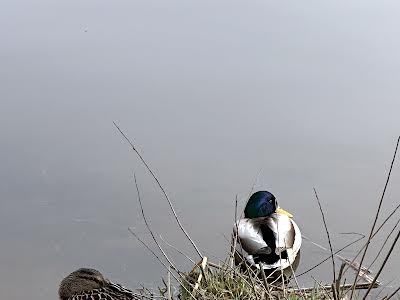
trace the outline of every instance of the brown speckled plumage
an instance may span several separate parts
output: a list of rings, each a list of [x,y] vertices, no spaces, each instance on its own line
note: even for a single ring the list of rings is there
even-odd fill
[[[127,289],[120,285],[111,282],[107,279],[98,271],[94,269],[82,268],[71,273],[61,281],[59,289],[59,296],[60,300],[130,300],[141,299],[140,294],[135,293],[128,289]]]

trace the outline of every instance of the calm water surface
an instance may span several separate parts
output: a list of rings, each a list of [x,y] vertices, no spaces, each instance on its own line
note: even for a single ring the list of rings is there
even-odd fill
[[[384,183],[399,130],[400,95],[400,5],[394,1],[310,2],[306,3],[258,1],[203,1],[198,3],[183,1],[50,1],[46,0],[18,1],[5,0],[0,11],[0,140],[1,151],[0,186],[0,297],[10,300],[29,294],[31,299],[56,300],[58,284],[63,276],[81,266],[97,267],[113,279],[129,286],[154,286],[166,272],[128,232],[129,226],[151,244],[140,214],[132,175],[136,172],[149,221],[154,231],[196,259],[195,253],[177,227],[165,201],[152,179],[112,125],[115,120],[134,141],[167,190],[185,227],[202,250],[215,260],[225,257],[234,216],[235,195],[241,208],[256,178],[256,189],[268,189],[276,195],[282,206],[292,212],[305,235],[327,247],[327,241],[312,188],[317,187],[336,250],[356,237],[340,234],[346,232],[368,233]],[[382,217],[398,205],[400,197],[400,170],[397,162],[384,203]],[[400,284],[397,276],[400,260],[398,246],[382,276],[383,283],[396,287]],[[304,270],[328,254],[305,242],[300,270]],[[330,263],[301,278],[301,285],[310,285],[312,275],[323,280],[331,280]],[[171,249],[167,249],[178,265],[187,270],[190,264]],[[371,261],[383,241],[383,237],[375,242],[367,261]],[[342,253],[347,257],[353,256],[358,245]],[[396,215],[383,234],[387,233],[398,219]]]

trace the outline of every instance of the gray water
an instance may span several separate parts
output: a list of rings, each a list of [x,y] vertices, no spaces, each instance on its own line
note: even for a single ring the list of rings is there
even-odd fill
[[[150,244],[150,239],[140,215],[132,172],[137,174],[146,213],[153,230],[197,260],[196,254],[179,230],[159,189],[111,122],[116,121],[133,140],[168,192],[184,225],[199,247],[214,260],[225,257],[234,217],[235,195],[241,209],[255,181],[255,189],[267,189],[275,194],[283,207],[292,212],[303,233],[315,241],[327,247],[326,235],[312,188],[317,188],[326,215],[334,249],[357,237],[339,234],[345,232],[368,233],[384,185],[399,130],[400,94],[400,4],[395,1],[310,1],[306,2],[270,1],[94,1],[4,0],[0,10],[0,144],[1,148],[0,191],[0,297],[12,300],[29,294],[31,299],[56,300],[58,284],[62,277],[80,266],[97,267],[113,280],[128,286],[154,286],[166,271],[128,231],[129,226]],[[400,166],[396,162],[381,214],[386,216],[399,202]],[[381,278],[384,283],[396,287],[400,284],[397,274],[400,263],[398,246]],[[304,270],[328,254],[305,242],[300,269]],[[331,267],[328,262],[312,273],[322,280],[331,280]],[[189,269],[191,263],[166,246],[170,255],[182,269]],[[397,214],[383,234],[372,246],[369,263],[397,218]],[[359,244],[342,253],[347,257],[354,255]],[[305,286],[312,281],[309,273],[301,279]]]

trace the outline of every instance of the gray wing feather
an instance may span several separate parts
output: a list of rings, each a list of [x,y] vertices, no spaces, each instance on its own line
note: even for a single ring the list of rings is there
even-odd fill
[[[272,232],[274,236],[275,242],[276,254],[286,249],[292,248],[295,240],[295,231],[292,222],[288,216],[274,213],[271,216],[252,219],[242,219],[237,221],[234,227],[234,232],[238,237],[242,248],[248,253],[257,253],[258,251],[267,252],[272,245],[268,245],[265,240],[264,237],[267,231]]]
[[[248,253],[253,253],[262,248],[268,246],[265,241],[264,241],[259,223],[253,221],[256,219],[242,219],[237,221],[234,227],[234,234],[238,236],[239,243],[244,250]]]

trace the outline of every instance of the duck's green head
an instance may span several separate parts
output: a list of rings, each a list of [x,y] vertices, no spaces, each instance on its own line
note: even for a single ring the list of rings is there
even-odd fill
[[[280,208],[274,195],[267,191],[258,191],[253,194],[248,201],[244,210],[245,218],[251,218],[249,219],[260,217],[265,217],[270,215],[274,213],[279,213],[289,215],[287,216],[292,217],[292,215],[284,210]]]

